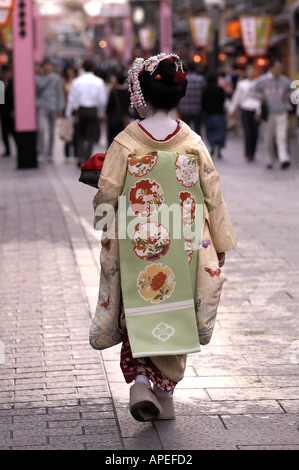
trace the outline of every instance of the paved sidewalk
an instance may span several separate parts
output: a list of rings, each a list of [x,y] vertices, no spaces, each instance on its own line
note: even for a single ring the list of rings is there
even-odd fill
[[[241,139],[231,134],[223,160],[215,161],[222,178],[223,192],[232,217],[239,244],[237,249],[227,254],[225,269],[229,281],[225,284],[215,331],[211,344],[202,348],[202,353],[189,356],[186,376],[176,389],[175,400],[177,419],[169,422],[137,423],[128,412],[128,385],[124,382],[119,366],[119,346],[99,353],[88,345],[88,331],[97,296],[99,275],[99,238],[93,227],[92,199],[96,190],[78,182],[79,171],[73,163],[63,163],[61,141],[56,143],[55,165],[46,164],[35,170],[16,170],[14,158],[0,158],[0,341],[0,445],[0,449],[127,450],[167,450],[299,449],[299,294],[298,290],[299,262],[298,243],[299,221],[299,199],[298,144],[292,139],[293,166],[287,170],[265,170],[263,162],[264,145],[260,142],[258,160],[250,165],[243,160]]]

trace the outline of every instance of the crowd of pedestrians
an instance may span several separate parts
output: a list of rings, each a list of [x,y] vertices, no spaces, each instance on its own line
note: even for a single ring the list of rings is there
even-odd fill
[[[288,168],[290,164],[289,144],[288,140],[290,115],[294,114],[299,121],[299,107],[292,104],[290,97],[292,92],[291,81],[283,73],[282,63],[278,60],[274,60],[266,73],[256,76],[256,68],[250,64],[244,69],[228,73],[212,74],[199,73],[194,62],[188,64],[188,85],[186,94],[174,113],[199,134],[203,133],[212,155],[222,158],[228,131],[232,128],[241,128],[244,142],[244,158],[249,162],[254,161],[259,139],[260,122],[265,121],[265,138],[267,150],[265,154],[265,166],[271,169],[277,159],[282,170]],[[119,67],[99,70],[91,60],[86,60],[79,66],[69,62],[61,69],[56,67],[51,59],[47,58],[40,64],[36,64],[35,74],[37,130],[37,152],[39,165],[45,162],[51,162],[56,158],[53,154],[56,125],[60,126],[58,136],[64,141],[64,154],[66,162],[74,155],[79,167],[92,155],[94,146],[99,140],[104,128],[106,132],[105,140],[108,148],[114,138],[136,115],[130,105],[130,95],[128,91],[126,69]],[[5,85],[5,105],[0,105],[1,131],[4,150],[3,156],[11,155],[10,138],[15,138],[12,71],[5,65],[2,69],[2,79]]]

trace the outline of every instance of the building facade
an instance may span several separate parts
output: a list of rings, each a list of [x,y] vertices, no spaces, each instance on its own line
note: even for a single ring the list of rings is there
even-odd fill
[[[224,0],[219,2],[218,12],[219,16],[219,30],[218,39],[220,59],[232,65],[241,61],[245,65],[247,59],[244,47],[240,25],[240,17],[244,15],[270,15],[272,19],[272,28],[269,40],[269,45],[266,56],[260,56],[261,69],[269,64],[268,59],[279,58],[283,61],[285,73],[292,79],[299,79],[299,0],[273,0],[269,3],[262,0]],[[212,37],[215,20],[205,0],[173,0],[173,33],[174,49],[179,50],[185,58],[191,55],[198,54],[203,57],[205,65],[209,65],[209,58],[215,48],[215,42]],[[190,17],[205,17],[211,16],[211,37],[206,47],[197,47],[190,31]]]

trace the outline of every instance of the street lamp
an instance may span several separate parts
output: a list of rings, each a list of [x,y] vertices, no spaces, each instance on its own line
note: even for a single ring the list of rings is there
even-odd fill
[[[143,6],[139,5],[138,5],[132,9],[132,17],[134,24],[138,25],[142,25],[145,21],[145,10]]]
[[[219,15],[220,9],[224,8],[225,4],[225,0],[204,0],[206,7],[211,10],[211,14],[213,23],[213,30],[214,34],[213,47],[213,66],[212,68],[214,72],[217,72],[218,64],[219,58],[218,60],[219,52]]]
[[[91,17],[97,17],[100,15],[102,7],[102,2],[98,0],[91,0],[83,3],[83,8],[86,14]]]
[[[15,0],[0,0],[0,28],[3,28],[9,25],[12,18],[13,10],[14,10]]]

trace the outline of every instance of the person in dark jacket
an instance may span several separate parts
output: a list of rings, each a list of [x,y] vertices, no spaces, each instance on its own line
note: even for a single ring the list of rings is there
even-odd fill
[[[217,81],[217,75],[213,74],[209,78],[207,86],[203,94],[202,103],[202,108],[206,115],[206,129],[207,137],[211,150],[210,152],[212,156],[215,151],[215,147],[218,147],[218,157],[222,158],[222,150],[225,146],[226,136],[226,118],[224,106],[226,95],[225,97],[225,92],[222,87],[218,86]]]
[[[112,145],[111,144],[115,136],[124,129],[130,120],[129,108],[130,106],[130,94],[128,88],[125,84],[125,76],[121,73],[115,72],[110,75],[111,88],[107,106],[106,111],[107,116],[108,134],[108,145]]]
[[[0,107],[0,117],[1,121],[2,139],[5,149],[2,157],[8,157],[11,155],[10,142],[9,138],[11,135],[16,142],[16,137],[14,117],[14,101],[13,82],[12,73],[11,69],[9,65],[2,66],[2,78],[4,85],[4,103]]]
[[[181,115],[182,120],[192,128],[197,134],[201,135],[202,111],[202,95],[204,90],[206,86],[206,81],[202,74],[197,73],[195,63],[188,63],[188,85],[187,89],[186,94],[182,99],[180,103],[178,108]]]

